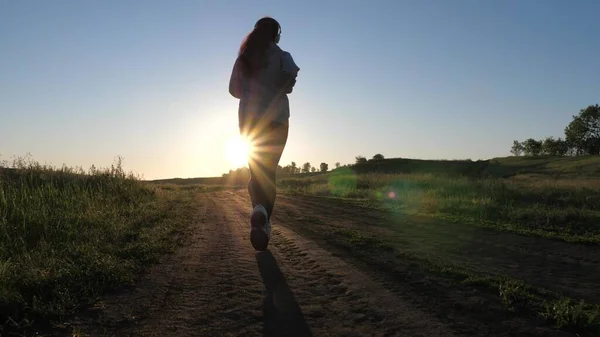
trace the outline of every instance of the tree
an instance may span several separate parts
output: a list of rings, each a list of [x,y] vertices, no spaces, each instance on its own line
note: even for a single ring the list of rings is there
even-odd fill
[[[356,164],[363,164],[367,163],[367,159],[363,156],[359,156],[355,157],[356,160]]]
[[[224,182],[236,185],[239,184],[243,184],[244,182],[248,183],[247,182],[250,176],[249,169],[246,167],[242,167],[235,170],[229,170],[229,172],[222,175],[223,180]]]
[[[341,165],[340,162],[336,162],[335,165],[336,170],[338,167],[339,169]]]
[[[556,139],[551,136],[545,139],[542,143],[542,153],[546,155],[555,156],[562,156],[566,155],[569,150],[569,147],[566,141],[561,138]]]
[[[303,164],[302,172],[305,173],[309,173],[311,169],[311,164],[308,162],[307,162]]]
[[[568,144],[575,148],[576,154],[583,155],[596,155],[600,154],[600,107],[597,103],[596,105],[591,105],[584,109],[581,109],[579,115],[573,116],[573,120],[571,122],[565,129],[565,137]]]
[[[521,156],[524,150],[524,144],[516,140],[514,140],[513,143],[513,145],[510,152],[515,156]]]
[[[542,152],[542,142],[536,140],[532,138],[529,138],[523,142],[523,150],[525,154],[525,155],[532,156],[537,156],[541,154]]]
[[[292,161],[291,164],[291,166],[292,172],[290,173],[294,174],[299,173],[299,170],[298,170],[296,162]]]
[[[317,171],[316,167],[312,166],[314,167],[311,167],[311,172],[313,172],[313,173]]]
[[[383,160],[384,158],[385,157],[381,154],[377,154],[373,156],[372,159],[375,160]]]
[[[321,172],[325,172],[328,171],[328,164],[324,162],[323,161],[320,165],[320,170]]]

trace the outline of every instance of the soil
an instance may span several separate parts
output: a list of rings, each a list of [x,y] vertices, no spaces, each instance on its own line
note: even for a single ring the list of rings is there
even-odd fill
[[[600,301],[599,294],[594,291],[594,280],[600,279],[599,255],[596,248],[451,224],[441,224],[430,219],[400,216],[383,211],[363,208],[341,201],[321,198],[278,196],[273,222],[272,238],[267,252],[255,252],[250,244],[248,219],[250,207],[245,191],[222,191],[197,194],[198,210],[195,223],[189,230],[185,245],[146,272],[135,287],[106,296],[94,306],[68,321],[69,335],[100,336],[426,336],[572,336],[555,330],[536,318],[507,313],[484,294],[455,286],[425,273],[398,273],[404,262],[394,262],[393,273],[373,264],[349,250],[331,246],[316,233],[342,228],[367,230],[375,235],[392,239],[406,252],[433,259],[443,259],[491,274],[507,274],[535,284],[592,301]],[[369,257],[381,260],[383,256]]]

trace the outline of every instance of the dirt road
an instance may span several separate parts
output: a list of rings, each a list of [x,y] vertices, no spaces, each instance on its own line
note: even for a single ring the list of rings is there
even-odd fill
[[[482,313],[481,298],[471,294],[447,291],[433,280],[421,279],[416,283],[407,276],[406,283],[396,280],[392,282],[379,277],[349,254],[328,246],[297,229],[307,225],[307,213],[317,223],[327,226],[373,226],[373,230],[386,231],[385,226],[374,227],[378,214],[358,214],[349,206],[338,203],[323,205],[312,199],[285,197],[279,198],[269,251],[256,253],[248,241],[248,201],[243,191],[198,194],[199,208],[196,225],[190,229],[188,243],[177,252],[151,269],[134,289],[106,297],[94,307],[70,323],[74,330],[88,336],[410,336],[570,336],[545,327],[539,322],[528,318],[495,316],[495,309]],[[400,233],[390,231],[389,235],[405,235],[415,251],[427,252],[437,240],[409,240],[410,232]],[[440,249],[452,250],[438,242]]]
[[[319,224],[326,224],[322,230],[330,230],[334,228],[367,228],[378,235],[399,243],[397,249],[430,259],[448,261],[466,268],[493,275],[507,275],[550,290],[594,303],[600,303],[600,292],[596,289],[600,278],[600,247],[582,244],[572,244],[560,241],[516,234],[452,223],[446,223],[432,218],[404,216],[379,210],[353,206],[339,200],[308,197],[291,197],[281,196],[278,201],[278,215],[282,223],[289,224],[300,215],[305,214],[317,216],[311,220],[313,228]]]

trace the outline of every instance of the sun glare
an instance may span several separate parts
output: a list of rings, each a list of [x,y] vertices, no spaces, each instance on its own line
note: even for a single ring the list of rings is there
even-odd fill
[[[247,164],[249,155],[251,154],[252,150],[251,144],[244,138],[240,136],[237,136],[229,140],[227,144],[225,153],[228,161],[237,168]]]

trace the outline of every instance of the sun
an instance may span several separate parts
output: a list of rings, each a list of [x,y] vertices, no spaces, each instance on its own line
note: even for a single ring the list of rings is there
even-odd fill
[[[252,152],[252,146],[248,140],[240,136],[232,137],[226,144],[225,154],[227,159],[231,164],[237,168],[247,164],[248,159]]]

